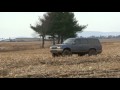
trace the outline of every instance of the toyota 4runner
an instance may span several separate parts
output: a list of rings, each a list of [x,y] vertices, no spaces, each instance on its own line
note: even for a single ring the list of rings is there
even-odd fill
[[[62,55],[63,56],[67,56],[65,55],[70,56],[73,54],[78,54],[78,56],[82,56],[86,54],[90,55],[88,56],[100,54],[102,51],[102,46],[99,40],[100,39],[88,38],[70,38],[66,40],[62,43],[64,44],[60,44],[52,45],[50,48],[50,52],[51,52],[53,57]]]

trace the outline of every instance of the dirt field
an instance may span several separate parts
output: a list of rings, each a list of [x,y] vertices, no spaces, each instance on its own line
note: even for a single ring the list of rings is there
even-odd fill
[[[103,50],[102,54],[96,56],[92,56],[90,57],[86,55],[81,57],[74,55],[70,57],[58,57],[54,58],[52,57],[48,47],[51,45],[47,43],[47,45],[45,49],[41,49],[40,47],[40,43],[38,42],[14,42],[12,43],[8,42],[4,43],[0,42],[0,78],[49,78],[47,77],[52,78],[120,78],[120,42],[112,41],[113,42],[109,42],[105,41],[107,42],[102,42]]]

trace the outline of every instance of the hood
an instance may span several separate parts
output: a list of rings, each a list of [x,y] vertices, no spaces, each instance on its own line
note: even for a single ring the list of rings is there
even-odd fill
[[[54,47],[63,46],[67,44],[55,44],[57,45],[53,45],[50,47]]]

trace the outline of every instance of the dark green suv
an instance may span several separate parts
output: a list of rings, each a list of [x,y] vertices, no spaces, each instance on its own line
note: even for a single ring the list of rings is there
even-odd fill
[[[70,38],[66,40],[62,43],[64,44],[59,44],[53,45],[50,47],[50,51],[54,57],[57,56],[61,56],[59,55],[66,56],[66,55],[71,56],[73,54],[78,54],[80,56],[84,56],[82,55],[88,54],[89,56],[94,55],[100,54],[102,51],[102,46],[99,40],[100,39],[88,38]]]

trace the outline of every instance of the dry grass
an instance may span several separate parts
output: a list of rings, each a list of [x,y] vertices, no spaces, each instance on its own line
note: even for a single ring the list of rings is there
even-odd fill
[[[41,47],[41,42],[0,42],[0,51],[5,52],[12,51],[16,51],[27,50],[40,49]],[[52,42],[50,41],[48,41],[44,44],[46,44],[45,48],[48,48]]]
[[[7,47],[10,49],[4,49],[0,51],[0,77],[3,78],[7,77],[8,78],[49,78],[47,77],[56,78],[112,78],[120,78],[120,42],[104,42],[102,43],[103,49],[103,53],[99,55],[95,56],[90,56],[92,57],[87,56],[79,57],[76,55],[74,55],[70,57],[60,57],[54,58],[52,57],[50,51],[49,53],[49,48],[41,49],[40,50],[39,42],[23,43],[19,43],[21,42],[17,43],[0,43],[0,47]],[[48,45],[48,43],[46,47],[50,46]]]

